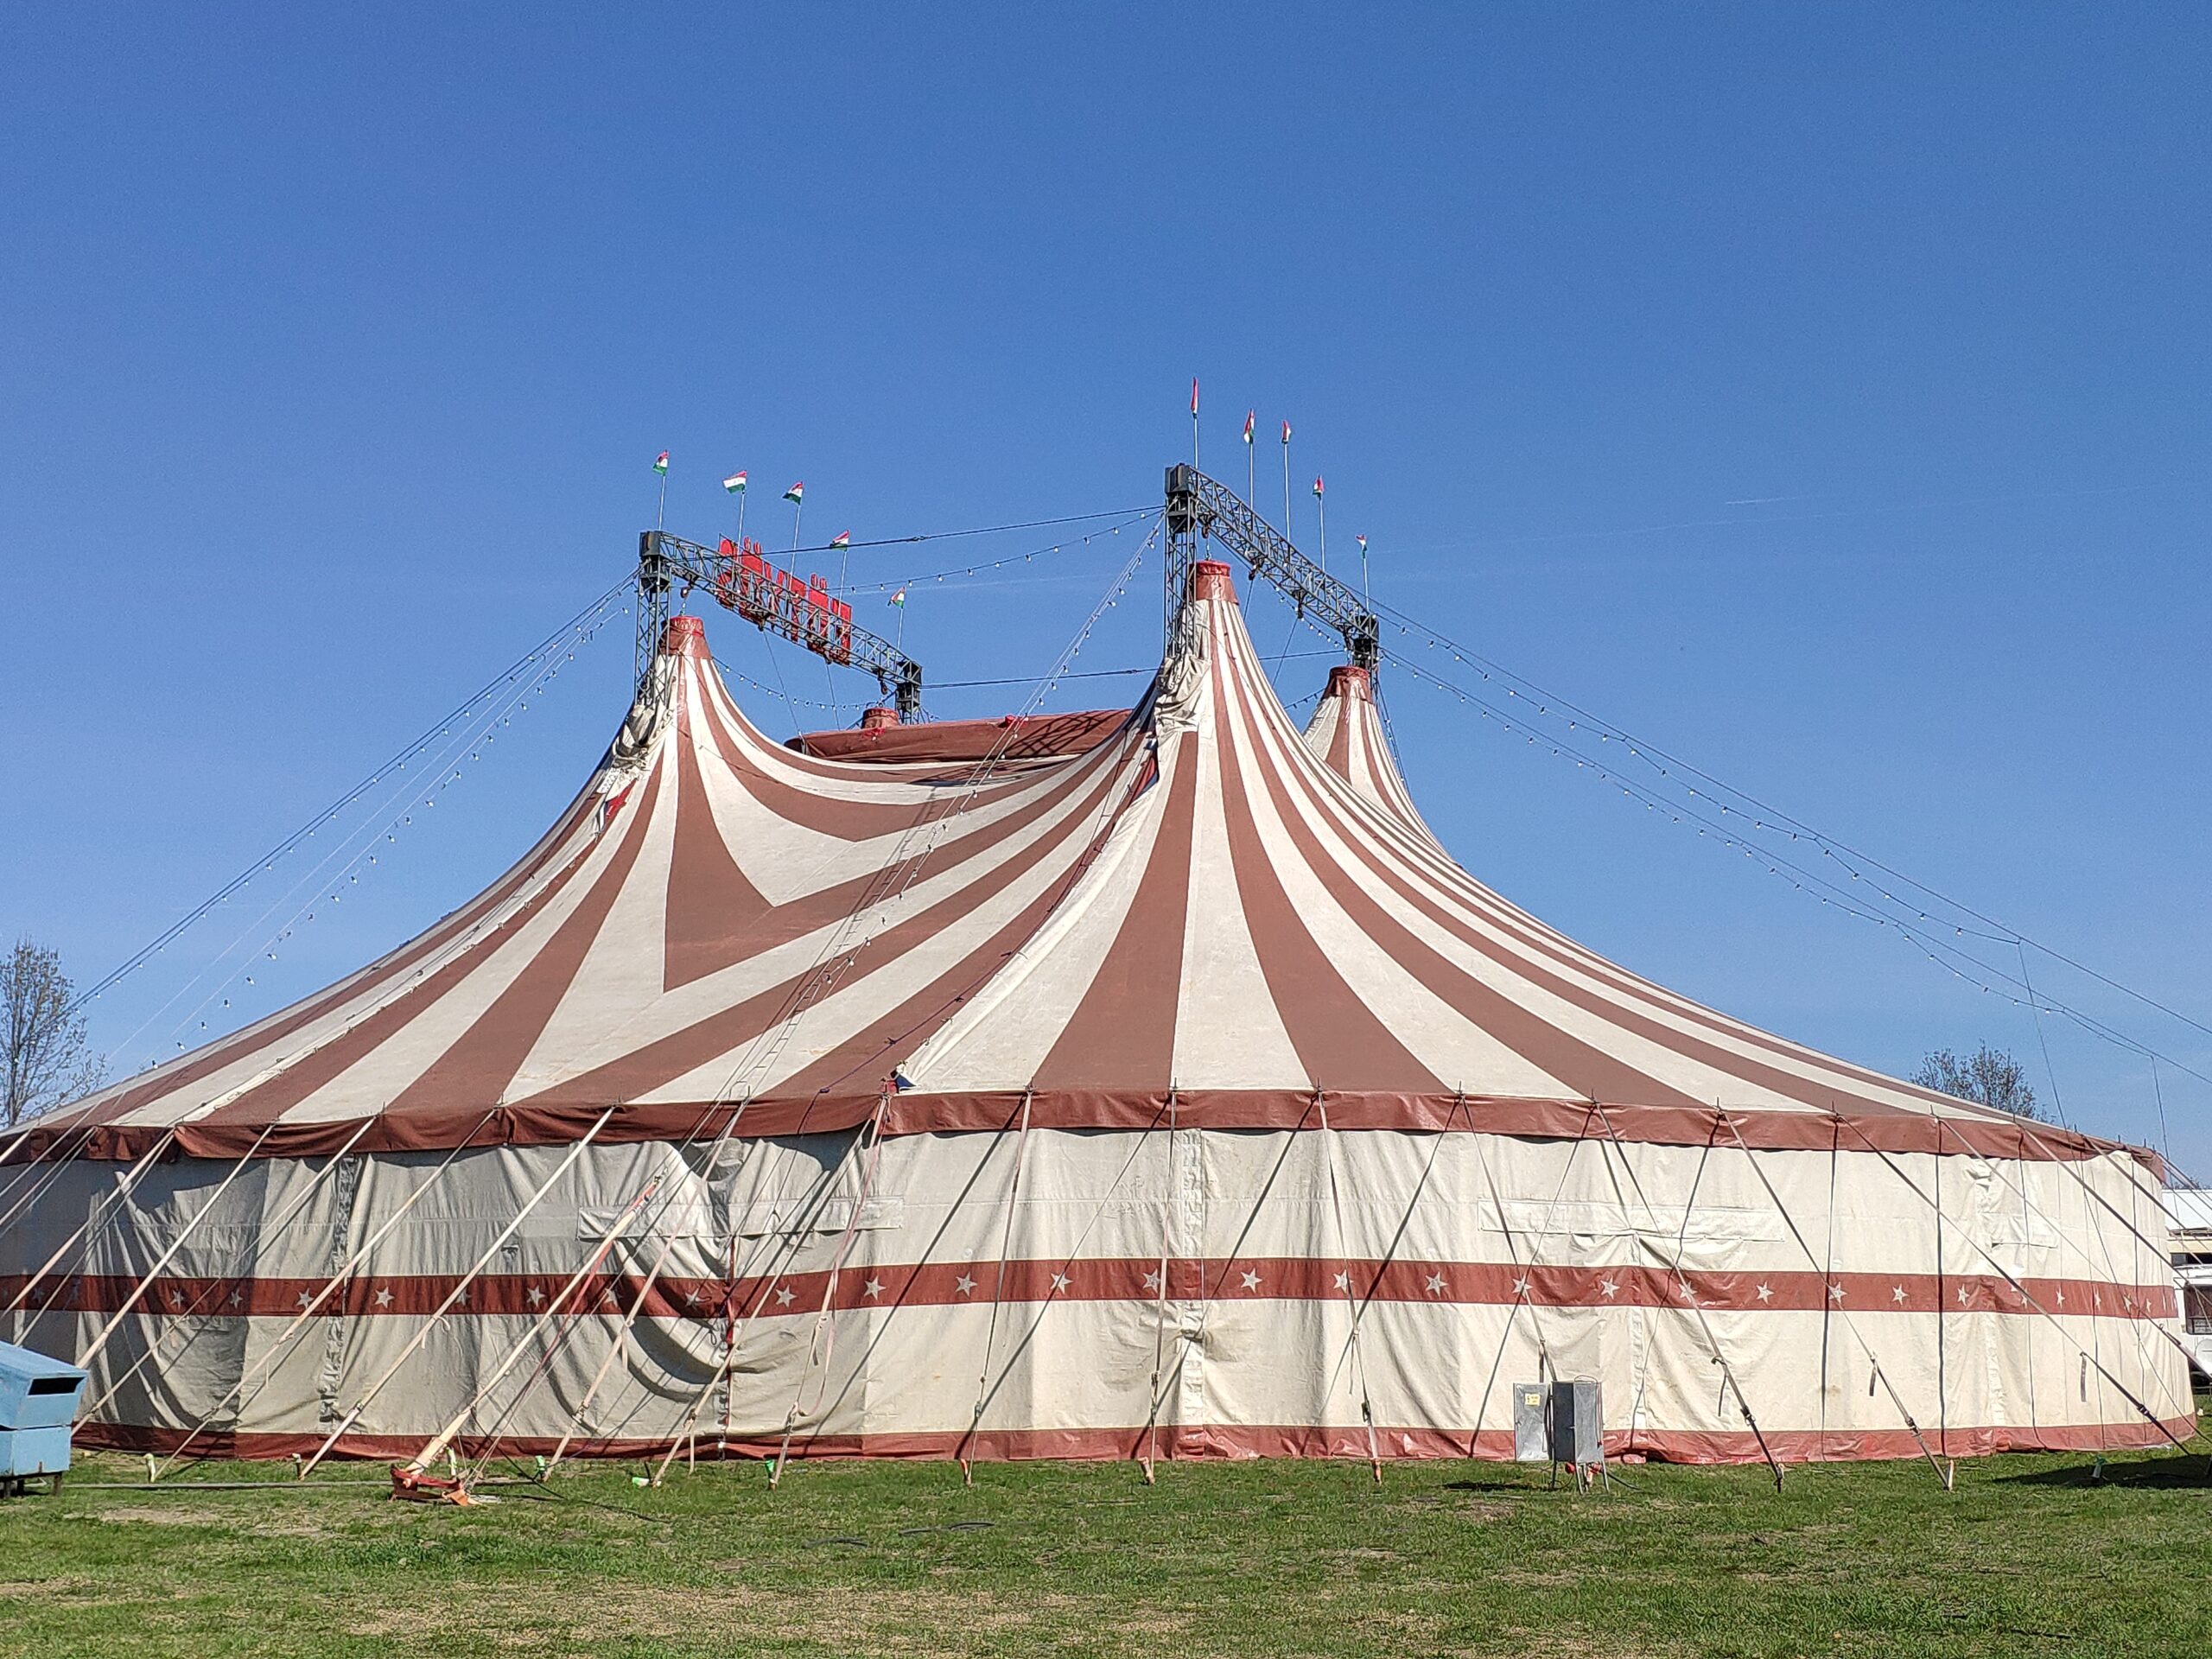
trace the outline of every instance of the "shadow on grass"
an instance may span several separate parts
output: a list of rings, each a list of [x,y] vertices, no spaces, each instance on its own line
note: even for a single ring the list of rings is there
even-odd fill
[[[2048,1487],[2094,1488],[2099,1486],[2139,1490],[2183,1490],[2212,1491],[2212,1459],[2200,1453],[2106,1463],[2100,1471],[2094,1461],[1995,1478],[1994,1484],[2023,1484]]]

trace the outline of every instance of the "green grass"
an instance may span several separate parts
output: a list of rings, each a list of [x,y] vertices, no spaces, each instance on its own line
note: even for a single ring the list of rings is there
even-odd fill
[[[772,1494],[758,1464],[706,1465],[650,1491],[624,1465],[564,1469],[547,1491],[501,1486],[501,1504],[467,1510],[386,1502],[375,1468],[328,1466],[303,1487],[269,1465],[200,1465],[152,1491],[95,1490],[95,1482],[143,1479],[143,1465],[117,1457],[85,1458],[61,1495],[0,1503],[0,1652],[81,1656],[594,1654],[660,1659],[734,1653],[1166,1656],[1495,1654],[1523,1656],[2192,1654],[2212,1652],[2205,1458],[2121,1458],[2093,1484],[2088,1458],[2020,1456],[1961,1462],[1952,1494],[1923,1463],[1795,1469],[1779,1497],[1761,1469],[1637,1468],[1611,1496],[1547,1490],[1545,1470],[1452,1462],[1391,1465],[1379,1491],[1363,1465],[1280,1463],[1165,1465],[1150,1490],[1131,1465],[982,1465],[970,1490],[949,1465],[798,1464]],[[216,1479],[264,1482],[254,1491],[193,1490]]]

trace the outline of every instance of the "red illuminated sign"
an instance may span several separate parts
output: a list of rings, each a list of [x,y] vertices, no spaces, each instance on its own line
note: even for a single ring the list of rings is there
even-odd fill
[[[804,580],[766,561],[760,542],[748,538],[738,544],[724,537],[718,546],[720,563],[713,584],[717,601],[753,623],[842,664],[851,659],[852,613],[850,604],[830,597],[819,575]]]

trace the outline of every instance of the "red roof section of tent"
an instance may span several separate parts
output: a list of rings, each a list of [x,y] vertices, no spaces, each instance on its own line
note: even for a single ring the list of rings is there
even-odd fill
[[[889,723],[798,734],[786,741],[786,747],[819,759],[856,761],[949,762],[992,759],[1004,763],[1086,754],[1114,735],[1131,718],[1128,709],[1099,710],[906,725]]]

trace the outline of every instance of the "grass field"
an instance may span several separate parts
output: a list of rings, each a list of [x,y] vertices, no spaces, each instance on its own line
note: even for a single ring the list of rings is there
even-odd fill
[[[707,1465],[644,1490],[624,1465],[563,1469],[550,1487],[499,1486],[500,1504],[466,1510],[386,1502],[377,1468],[327,1466],[304,1487],[270,1465],[200,1465],[152,1491],[99,1488],[144,1477],[143,1463],[85,1458],[61,1495],[0,1503],[0,1649],[10,1654],[130,1656],[591,1654],[647,1657],[762,1654],[1422,1655],[2192,1654],[2212,1652],[2212,1496],[2203,1456],[2122,1458],[2093,1484],[2089,1459],[2020,1456],[1963,1462],[1948,1495],[1924,1463],[1796,1469],[1778,1497],[1761,1469],[1637,1468],[1611,1496],[1547,1491],[1545,1470],[1447,1462],[1392,1465],[1379,1491],[1363,1465],[1269,1463],[1166,1465],[1150,1491],[1132,1465],[984,1465],[969,1490],[948,1465],[799,1464],[772,1495],[758,1464]],[[220,1479],[261,1482],[259,1491],[190,1487]]]

